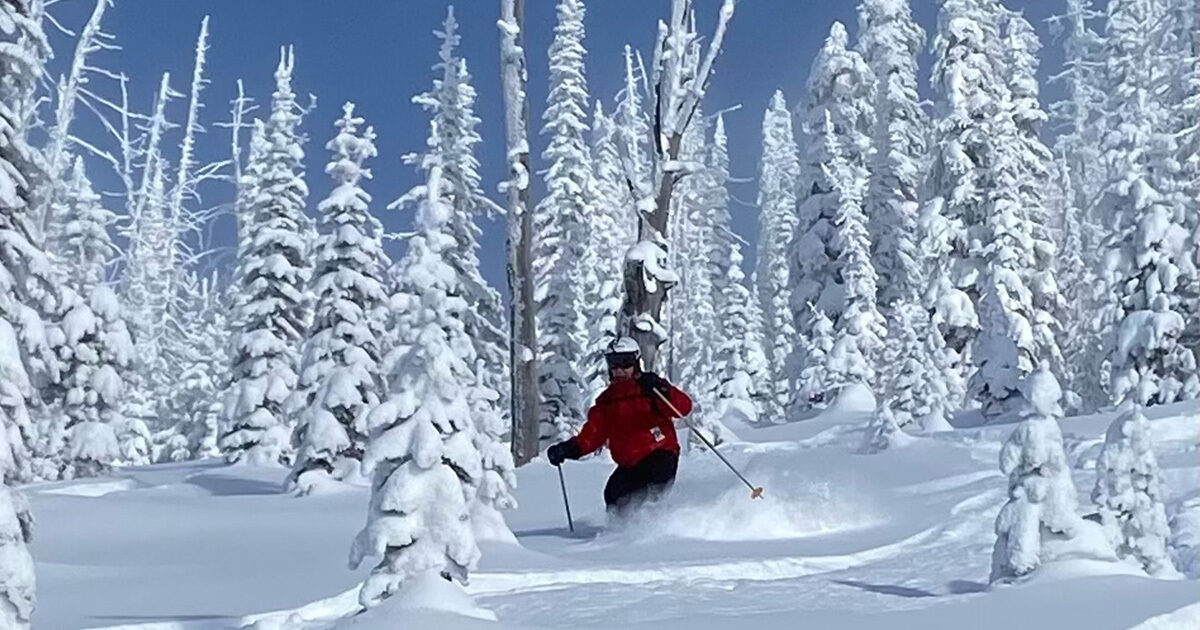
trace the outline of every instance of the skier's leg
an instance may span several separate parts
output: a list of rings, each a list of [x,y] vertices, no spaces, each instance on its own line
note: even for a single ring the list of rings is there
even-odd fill
[[[672,486],[676,476],[678,464],[678,455],[670,451],[664,450],[655,450],[643,461],[646,465],[647,491],[650,500],[657,500],[666,494]]]
[[[619,468],[613,473],[605,490],[606,504],[620,516],[635,510],[648,499],[658,499],[672,484],[676,473],[678,457],[675,453],[662,449],[653,451],[634,466],[625,468]]]
[[[608,511],[620,513],[629,501],[631,493],[635,486],[634,467],[618,467],[611,475],[604,489],[604,498]]]

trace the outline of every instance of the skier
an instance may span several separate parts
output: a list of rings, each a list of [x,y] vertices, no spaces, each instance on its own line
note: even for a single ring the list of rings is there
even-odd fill
[[[611,382],[587,412],[587,421],[575,437],[548,447],[547,456],[551,465],[558,466],[566,459],[577,459],[594,451],[607,443],[617,467],[608,480],[604,492],[604,500],[610,513],[624,515],[648,499],[656,499],[669,490],[675,478],[680,450],[673,421],[678,415],[657,396],[660,391],[681,414],[686,415],[691,411],[692,401],[686,394],[655,373],[641,371],[639,346],[632,338],[620,337],[609,344],[605,356]]]

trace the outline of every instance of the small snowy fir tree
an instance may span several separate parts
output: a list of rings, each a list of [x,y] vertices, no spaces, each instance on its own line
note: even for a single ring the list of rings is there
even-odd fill
[[[950,392],[946,377],[950,367],[946,362],[943,342],[937,327],[933,326],[926,310],[916,301],[902,299],[893,305],[892,319],[889,323],[889,332],[894,331],[897,337],[889,339],[884,361],[890,363],[882,390],[898,426],[908,429],[919,429],[925,432],[950,430]]]
[[[515,466],[511,452],[502,437],[508,428],[501,412],[498,393],[486,386],[484,375],[487,366],[482,359],[476,359],[476,381],[468,396],[475,427],[475,446],[481,457],[482,470],[476,494],[470,506],[471,520],[477,540],[511,540],[512,535],[500,512],[518,507],[513,491],[516,486]]]
[[[554,38],[549,50],[550,85],[542,133],[550,139],[542,156],[549,166],[545,172],[546,194],[535,211],[534,223],[537,236],[534,253],[538,306],[539,380],[542,397],[540,429],[543,441],[557,441],[572,436],[582,424],[586,391],[580,371],[583,357],[582,343],[586,337],[580,312],[580,260],[583,256],[586,241],[585,218],[592,213],[590,157],[586,141],[588,92],[584,74],[584,7],[581,0],[559,0]]]
[[[782,92],[777,90],[765,113],[762,127],[763,145],[757,204],[760,209],[760,235],[756,259],[755,284],[758,306],[761,313],[761,334],[768,364],[768,377],[762,385],[767,390],[762,411],[767,422],[780,423],[785,420],[783,411],[788,401],[790,388],[787,361],[793,354],[792,344],[796,335],[789,298],[789,243],[797,224],[796,197],[799,178],[799,151],[793,131],[791,115]]]
[[[878,453],[891,447],[904,445],[913,439],[903,430],[889,401],[886,401],[877,408],[865,430],[863,442],[859,449],[860,453],[869,454]]]
[[[141,463],[145,443],[134,447],[136,454],[127,458],[130,440],[139,441],[148,433],[137,419],[124,419],[121,413],[122,374],[130,365],[133,347],[114,292],[100,284],[90,288],[87,302],[71,288],[64,289],[64,305],[68,310],[61,324],[66,343],[61,346],[64,375],[62,386],[66,389],[63,412],[66,417],[66,439],[62,477],[96,476],[107,471],[109,465],[120,459],[128,463]],[[118,434],[123,440],[119,451]]]
[[[373,472],[367,524],[355,539],[349,559],[352,569],[368,558],[381,557],[360,591],[359,600],[365,606],[375,606],[397,591],[407,580],[432,571],[463,582],[480,555],[469,514],[482,477],[482,460],[475,441],[474,416],[478,416],[480,400],[470,401],[475,353],[461,320],[466,307],[457,275],[445,258],[454,245],[451,229],[453,211],[444,194],[442,155],[429,151],[422,164],[427,175],[407,252],[395,271],[400,287],[391,300],[399,344],[384,363],[390,367],[388,396],[368,417],[370,440],[364,460],[364,470]]]
[[[373,130],[358,131],[364,120],[355,116],[353,103],[343,105],[343,115],[335,124],[337,135],[325,146],[334,154],[325,169],[335,182],[332,191],[318,206],[321,217],[313,249],[315,256],[314,274],[309,289],[315,296],[314,320],[305,340],[298,385],[290,404],[298,406],[298,423],[294,439],[297,449],[297,459],[288,483],[297,492],[306,493],[321,479],[356,478],[366,444],[366,413],[378,404],[383,385],[380,366],[380,347],[384,334],[383,311],[387,298],[384,286],[383,250],[380,223],[368,213],[371,197],[361,187],[361,180],[371,176],[363,163],[376,155]]]
[[[829,393],[836,392],[838,384],[833,380],[831,371],[826,368],[833,352],[835,331],[833,322],[820,309],[813,308],[811,333],[802,339],[801,347],[804,352],[804,362],[795,379],[795,396],[803,401],[793,403],[797,407],[802,404],[811,409],[822,409],[833,401]]]
[[[1046,545],[1049,541],[1068,539],[1078,535],[1083,521],[1076,513],[1076,492],[1064,451],[1058,420],[1062,415],[1060,403],[1062,392],[1054,376],[1043,366],[1022,381],[1021,394],[1024,404],[1021,411],[1022,422],[1016,427],[1001,449],[1000,468],[1008,477],[1008,500],[1001,509],[995,524],[996,540],[993,551],[990,581],[994,582],[1014,579],[1029,574],[1051,557]]]
[[[305,285],[309,277],[307,231],[308,220],[303,211],[308,189],[303,180],[301,139],[297,130],[300,117],[291,84],[293,61],[291,49],[286,49],[276,70],[271,115],[264,129],[261,178],[257,184],[242,258],[238,264],[244,302],[235,316],[239,328],[232,342],[231,386],[226,393],[221,448],[230,462],[257,465],[278,465],[290,462],[290,430],[282,409],[297,381],[297,344],[307,325]]]
[[[917,90],[917,59],[925,40],[924,30],[913,20],[908,0],[863,0],[858,6],[859,34],[857,48],[876,78],[875,123],[872,136],[873,152],[865,210],[869,219],[873,261],[878,277],[880,310],[890,315],[893,302],[918,290],[919,263],[916,249],[919,188],[923,175],[927,147],[928,121]]]
[[[27,502],[14,485],[29,478],[30,470],[27,448],[31,426],[27,405],[35,397],[35,379],[55,373],[54,357],[47,349],[40,312],[52,297],[51,265],[35,236],[30,215],[37,176],[35,151],[26,143],[27,126],[33,118],[34,90],[43,72],[42,61],[50,50],[41,26],[42,4],[39,0],[16,0],[0,4],[0,43],[0,156],[0,473],[3,477],[0,489],[0,556],[4,569],[0,576],[0,628],[28,629],[35,604],[34,564],[26,548],[32,536],[33,520]]]
[[[1152,447],[1149,425],[1139,404],[1131,400],[1122,406],[1118,417],[1107,430],[1105,444],[1096,462],[1097,478],[1091,497],[1098,509],[1102,524],[1119,557],[1133,559],[1151,575],[1166,576],[1175,574],[1167,549],[1169,530],[1161,486],[1161,474]]]

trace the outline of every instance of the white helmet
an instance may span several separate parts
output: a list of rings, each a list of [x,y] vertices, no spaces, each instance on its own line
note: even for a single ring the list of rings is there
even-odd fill
[[[622,336],[618,337],[611,341],[606,350],[606,354],[640,354],[640,347],[634,339]]]
[[[636,341],[628,337],[618,337],[608,344],[605,354],[605,360],[610,369],[620,368],[623,369],[636,366],[640,361],[640,348]]]

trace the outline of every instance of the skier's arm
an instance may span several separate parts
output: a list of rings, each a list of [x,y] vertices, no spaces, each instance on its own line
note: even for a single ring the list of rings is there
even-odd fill
[[[603,412],[597,406],[593,406],[588,412],[586,421],[580,431],[572,440],[578,449],[579,457],[589,454],[604,445],[608,437],[608,429]]]
[[[674,385],[669,385],[665,395],[675,410],[668,408],[663,410],[668,417],[672,418],[676,418],[688,415],[691,411],[694,403],[688,395]],[[674,413],[677,409],[679,414]]]

